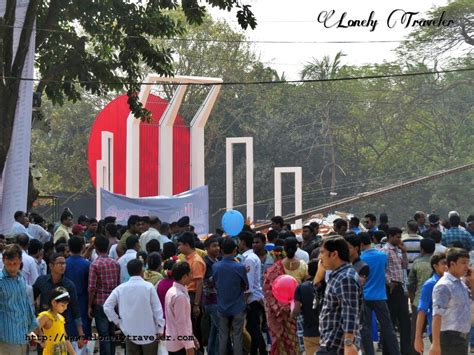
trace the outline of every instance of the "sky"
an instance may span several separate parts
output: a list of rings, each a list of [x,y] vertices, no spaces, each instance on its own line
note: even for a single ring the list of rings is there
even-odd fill
[[[397,12],[391,17],[399,22],[392,28],[387,27],[387,20],[391,12],[398,9],[411,12],[419,12],[413,19],[423,19],[425,13],[435,6],[443,6],[447,4],[448,0],[365,0],[361,1],[341,0],[243,0],[243,4],[249,4],[257,19],[258,25],[254,31],[250,29],[243,31],[251,41],[288,41],[292,42],[339,41],[399,41],[404,39],[413,27],[406,29],[400,24],[401,12]],[[346,56],[343,60],[343,64],[359,65],[394,60],[395,56],[393,51],[399,43],[346,43],[342,44],[314,43],[253,43],[254,50],[261,55],[261,60],[280,73],[284,72],[287,80],[299,79],[302,66],[313,58],[321,58],[325,55],[333,56],[341,49]],[[318,22],[318,17],[321,12],[335,10],[334,14],[329,20],[329,24],[338,22],[344,12],[348,13],[342,22],[345,26],[349,20],[368,20],[371,12],[374,11],[373,19],[379,21],[372,32],[372,27],[325,28],[323,24]],[[210,13],[215,18],[227,21],[236,30],[240,30],[234,12],[229,13],[221,10],[211,9]]]

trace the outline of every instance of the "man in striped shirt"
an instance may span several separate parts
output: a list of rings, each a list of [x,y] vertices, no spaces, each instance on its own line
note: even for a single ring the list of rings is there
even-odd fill
[[[408,266],[408,270],[411,270],[413,263],[416,258],[420,256],[421,252],[420,243],[423,238],[422,236],[417,234],[419,226],[418,226],[417,222],[413,220],[409,220],[407,223],[407,234],[403,234],[402,239],[404,245],[407,251],[408,260],[409,262]]]
[[[26,284],[20,271],[22,256],[22,249],[17,245],[13,244],[5,247],[3,254],[3,261],[4,267],[0,274],[0,308],[1,312],[0,321],[0,354],[25,354],[27,347],[27,339],[26,335],[38,327],[38,323],[36,319],[28,298],[26,290]]]
[[[400,347],[402,355],[408,355],[411,349],[410,338],[411,338],[410,323],[410,318],[408,306],[408,299],[405,290],[405,284],[406,270],[408,266],[408,257],[406,248],[401,239],[402,229],[395,227],[390,227],[387,232],[388,236],[388,241],[382,250],[388,255],[388,265],[386,269],[387,295],[387,303],[390,313],[392,322],[398,323],[398,329],[400,333]]]

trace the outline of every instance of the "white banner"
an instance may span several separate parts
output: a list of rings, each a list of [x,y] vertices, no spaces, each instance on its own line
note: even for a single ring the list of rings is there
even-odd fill
[[[26,210],[27,202],[31,136],[33,85],[33,81],[21,81],[19,89],[19,96],[16,109],[12,138],[3,174],[3,178],[0,182],[0,233],[9,233],[14,220],[14,213],[18,210]],[[29,0],[18,0],[17,3],[13,43],[13,53],[16,53],[22,28],[24,22]],[[33,78],[34,74],[35,31],[33,31],[22,74],[23,78]],[[0,14],[4,15],[6,6],[6,0],[0,0]]]
[[[208,186],[202,186],[170,197],[166,196],[136,198],[132,198],[117,194],[101,189],[101,217],[112,216],[117,217],[117,223],[126,225],[129,215],[149,216],[158,216],[162,222],[174,222],[184,216],[189,216],[191,225],[195,226],[195,233],[200,236],[208,234],[209,228],[209,219]]]

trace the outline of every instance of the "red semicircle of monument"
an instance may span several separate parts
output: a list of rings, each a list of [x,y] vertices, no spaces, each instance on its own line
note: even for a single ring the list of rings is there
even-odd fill
[[[103,110],[99,112],[92,126],[88,146],[88,162],[90,177],[95,188],[96,184],[96,170],[97,160],[101,159],[101,133],[106,130],[114,134],[114,145],[113,149],[114,161],[114,193],[125,195],[126,189],[126,129],[129,110],[127,99],[127,95],[121,95],[116,98],[106,105]],[[159,127],[157,123],[168,105],[167,101],[155,95],[150,94],[147,101],[146,108],[150,110],[155,121],[150,124],[140,122],[140,180],[139,185],[140,197],[154,196],[158,195],[158,179]],[[189,190],[190,186],[190,132],[181,116],[177,115],[173,130],[173,195]]]

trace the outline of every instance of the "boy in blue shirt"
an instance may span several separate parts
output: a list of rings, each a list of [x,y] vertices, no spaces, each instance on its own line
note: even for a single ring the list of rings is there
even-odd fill
[[[427,331],[431,341],[431,335],[432,331],[431,327],[432,321],[432,296],[434,287],[436,284],[447,270],[446,258],[446,254],[442,253],[438,254],[434,254],[430,260],[431,267],[433,270],[433,276],[424,283],[421,292],[419,303],[416,323],[415,340],[414,346],[416,351],[422,354],[424,350],[423,337],[423,330],[426,318],[428,323]]]

